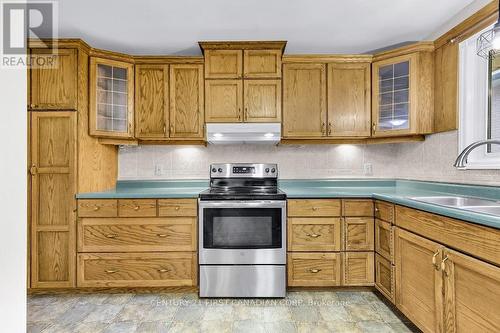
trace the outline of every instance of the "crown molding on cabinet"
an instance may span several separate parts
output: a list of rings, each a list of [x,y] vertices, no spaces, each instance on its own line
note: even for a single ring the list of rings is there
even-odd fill
[[[257,49],[261,50],[270,49],[278,49],[283,52],[286,46],[287,41],[199,41],[198,43],[203,52],[208,49],[234,49],[238,50]]]
[[[349,63],[361,63],[372,62],[373,56],[371,55],[358,55],[354,54],[350,55],[330,54],[305,54],[301,55],[283,55],[282,63],[327,63],[331,62],[340,63],[344,62]]]

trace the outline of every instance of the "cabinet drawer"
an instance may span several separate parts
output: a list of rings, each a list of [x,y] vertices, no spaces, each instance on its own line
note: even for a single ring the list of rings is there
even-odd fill
[[[329,217],[331,218],[288,218],[288,251],[340,251],[341,247],[341,222],[340,218]]]
[[[197,217],[197,199],[162,199],[158,200],[159,216],[188,216]]]
[[[122,199],[118,201],[118,215],[121,217],[153,217],[157,216],[156,200],[150,199]]]
[[[381,220],[375,219],[375,251],[383,257],[388,260],[392,263],[394,262],[394,237],[393,228],[390,223]]]
[[[377,253],[375,256],[375,287],[387,298],[394,304],[394,297],[395,293],[394,288],[395,281],[394,277],[394,273],[395,269],[391,262],[383,257]]]
[[[336,199],[292,199],[288,201],[288,216],[296,216],[300,217],[315,216],[340,216],[341,212],[341,201]]]
[[[394,223],[394,206],[395,205],[380,201],[375,201],[375,206],[374,213],[375,217],[382,220],[390,223]]]
[[[374,215],[374,204],[372,200],[343,200],[343,216],[350,217],[370,217]]]
[[[117,217],[117,200],[105,200],[83,199],[79,199],[78,202],[78,217]]]
[[[344,219],[344,225],[345,245],[344,249],[347,251],[373,251],[374,247],[374,221],[373,217],[348,217]]]
[[[109,253],[95,254],[78,254],[78,287],[148,287],[171,286],[197,286],[197,265],[196,254],[191,252],[180,252],[178,253],[129,253],[113,254]]]
[[[343,254],[344,258],[344,278],[343,285],[348,286],[374,286],[374,252],[346,252]]]
[[[140,218],[82,218],[78,223],[78,252],[136,252],[159,251],[196,251],[196,219],[191,217],[182,217],[180,218],[152,218],[148,219]]]
[[[288,286],[339,286],[341,283],[341,253],[288,253]]]

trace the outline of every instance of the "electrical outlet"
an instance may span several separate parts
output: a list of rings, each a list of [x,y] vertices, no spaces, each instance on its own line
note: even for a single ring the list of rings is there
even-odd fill
[[[163,173],[163,169],[161,164],[155,164],[155,168],[154,172],[155,176],[161,176]]]
[[[373,168],[371,163],[364,163],[363,167],[364,169],[364,174],[365,176],[369,176],[373,175]]]

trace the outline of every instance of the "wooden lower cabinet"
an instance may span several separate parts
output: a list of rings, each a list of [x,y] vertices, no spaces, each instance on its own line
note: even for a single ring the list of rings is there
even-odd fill
[[[345,240],[344,249],[347,251],[373,251],[374,247],[374,221],[373,217],[345,217],[344,220],[344,229],[343,231]]]
[[[381,201],[375,201],[374,208],[374,212],[375,218],[391,223],[394,223],[395,209],[394,205],[393,204]]]
[[[445,301],[444,304],[444,332],[500,332],[500,268],[489,264],[452,250],[446,249],[443,254],[444,258],[443,272]]]
[[[342,260],[341,253],[288,253],[288,286],[341,286],[341,268]]]
[[[394,233],[393,231],[394,227],[392,227],[390,223],[377,219],[375,221],[375,251],[385,258],[389,260],[393,264],[394,246]]]
[[[374,286],[374,252],[344,252],[343,255],[343,270],[344,274],[343,279],[343,285],[348,286]]]
[[[196,251],[196,217],[177,217],[175,218],[152,218],[148,219],[140,218],[83,218],[78,221],[78,252],[128,252],[181,251]]]
[[[375,288],[379,291],[388,299],[394,304],[395,298],[395,268],[390,261],[381,256],[380,254],[376,253],[375,256]]]
[[[175,286],[197,286],[197,254],[190,252],[171,252],[169,253],[87,253],[78,255],[78,287],[152,287]]]
[[[336,217],[341,215],[341,200],[335,199],[287,199],[288,209],[288,217],[327,217],[331,216]]]
[[[395,236],[396,246],[395,253],[396,281],[396,292],[395,299],[397,308],[424,332],[440,332],[443,320],[442,315],[443,298],[442,291],[442,274],[439,263],[441,263],[443,247],[439,244],[396,227]]]
[[[340,251],[341,247],[341,219],[336,217],[316,218],[303,218],[295,217],[288,219],[288,250],[293,251]]]

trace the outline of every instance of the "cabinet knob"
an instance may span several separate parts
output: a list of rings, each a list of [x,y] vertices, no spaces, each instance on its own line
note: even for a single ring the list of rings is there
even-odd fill
[[[181,208],[179,206],[175,206],[175,210],[177,211]]]
[[[246,106],[244,110],[245,111],[244,118],[246,120],[248,120],[248,109]]]
[[[310,269],[309,272],[312,273],[318,273],[322,270],[320,269]]]
[[[321,236],[320,234],[306,234],[307,236],[313,238],[317,238]]]
[[[375,132],[376,130],[376,123],[373,123],[372,126],[372,131]]]
[[[322,122],[321,129],[321,131],[323,135],[326,134],[326,123],[324,122]]]
[[[138,211],[140,208],[140,206],[135,206],[133,209],[136,211]]]
[[[117,273],[119,271],[117,270],[105,270],[106,273],[109,274]]]
[[[439,250],[433,255],[432,259],[432,263],[437,271],[439,271],[439,265],[437,265],[437,256],[438,256],[440,252]]]
[[[333,130],[333,126],[332,122],[329,122],[328,127],[328,135],[331,135]]]
[[[161,269],[156,270],[160,273],[165,273],[169,271],[170,270],[166,269],[163,268]]]
[[[446,261],[449,259],[447,255],[441,262],[441,270],[446,274],[444,275],[448,276],[448,273],[446,269]]]
[[[94,206],[93,210],[96,211],[97,211],[101,208],[99,206],[95,205]]]
[[[379,212],[379,208],[375,207],[375,212]]]
[[[105,236],[108,238],[109,238],[113,239],[118,237],[118,235],[116,234],[109,234]]]
[[[165,124],[163,127],[163,131],[165,135],[167,132],[167,128]]]
[[[31,109],[32,108],[35,108],[37,106],[34,104],[30,104]]]
[[[37,168],[35,164],[33,164],[30,168],[30,170],[29,171],[31,175],[36,175],[37,173]]]
[[[157,237],[163,238],[167,237],[167,234],[157,234],[156,233]]]

